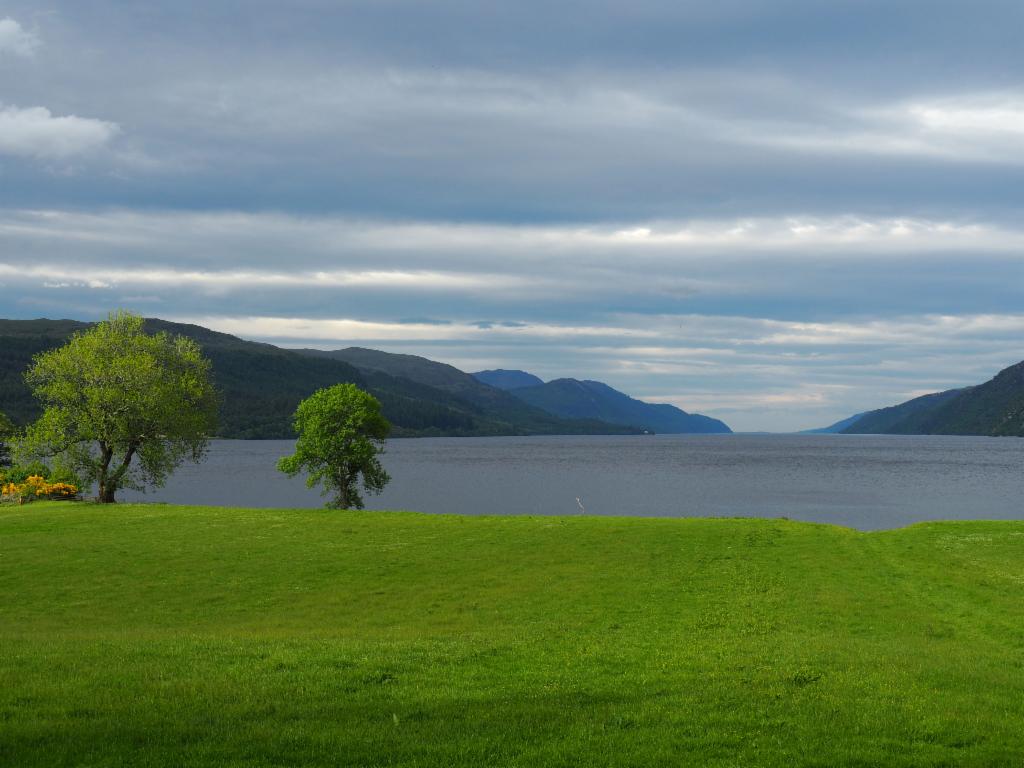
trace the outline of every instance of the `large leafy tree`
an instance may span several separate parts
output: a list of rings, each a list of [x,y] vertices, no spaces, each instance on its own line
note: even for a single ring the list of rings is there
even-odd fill
[[[359,489],[360,479],[366,492],[379,493],[390,479],[378,460],[391,425],[382,415],[379,400],[352,384],[339,384],[318,391],[300,403],[294,415],[294,426],[298,436],[294,455],[279,459],[278,468],[292,477],[305,469],[307,473],[307,485],[311,488],[322,483],[324,495],[334,494],[327,506],[342,509],[361,509],[364,505]]]
[[[28,429],[23,443],[27,452],[39,456],[53,456],[89,483],[96,482],[100,502],[112,503],[119,488],[142,490],[149,486],[161,486],[172,471],[185,459],[201,460],[215,427],[218,398],[210,379],[210,364],[194,341],[164,333],[146,334],[140,317],[120,311],[86,331],[77,333],[62,347],[36,355],[25,379],[44,408],[43,416]]]

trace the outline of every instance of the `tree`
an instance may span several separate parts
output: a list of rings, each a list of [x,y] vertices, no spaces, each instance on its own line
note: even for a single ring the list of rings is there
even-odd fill
[[[116,312],[87,331],[76,333],[65,346],[36,355],[24,377],[45,410],[39,420],[29,428],[23,442],[26,452],[38,456],[53,456],[88,483],[97,483],[99,502],[113,503],[120,488],[143,490],[148,486],[161,487],[170,473],[186,458],[198,462],[204,454],[216,424],[218,397],[210,379],[210,364],[194,341],[164,333],[145,334],[142,318],[126,312]]]
[[[294,455],[280,458],[277,469],[293,477],[304,469],[307,473],[307,486],[311,488],[322,482],[324,496],[334,492],[334,497],[326,506],[341,509],[361,509],[364,505],[358,487],[360,477],[367,493],[378,494],[390,479],[377,458],[384,450],[384,441],[392,426],[381,414],[379,400],[352,384],[339,384],[318,391],[300,403],[294,415],[294,426],[298,436]]]
[[[15,435],[16,430],[13,424],[4,413],[0,412],[0,469],[11,466],[10,450],[7,442],[11,437]]]

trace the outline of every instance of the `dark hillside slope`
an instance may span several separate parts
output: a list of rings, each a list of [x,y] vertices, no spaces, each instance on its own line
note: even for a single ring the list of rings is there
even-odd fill
[[[292,438],[291,416],[300,401],[320,388],[347,382],[362,386],[379,398],[386,416],[393,423],[395,436],[581,433],[617,433],[631,430],[598,422],[569,422],[535,410],[502,392],[486,388],[511,401],[513,407],[497,413],[486,407],[486,397],[474,402],[452,392],[375,369],[360,370],[340,359],[303,353],[245,340],[198,326],[148,318],[145,325],[149,332],[165,331],[195,339],[212,362],[214,382],[223,395],[218,434],[223,437],[249,439]],[[64,320],[0,321],[0,410],[24,426],[39,416],[39,408],[22,378],[34,354],[62,345],[76,331],[90,327],[88,323]]]
[[[947,428],[959,430],[976,420],[992,424],[991,434],[998,436],[1024,436],[1024,360],[1003,370],[991,380],[975,388],[971,398],[963,401],[957,400],[952,402],[937,415],[946,420]]]
[[[866,412],[851,425],[841,431],[846,434],[912,434],[916,433],[909,426],[911,417],[931,411],[964,391],[959,388],[921,396],[897,405]]]
[[[299,351],[306,355],[341,360],[353,365],[365,376],[384,374],[409,380],[441,391],[477,407],[500,423],[492,434],[606,434],[640,432],[636,424],[603,420],[598,417],[555,414],[525,402],[512,394],[484,383],[453,366],[413,355],[391,353],[363,348],[353,347],[340,350],[326,351],[308,349]]]
[[[518,370],[495,369],[476,372],[471,374],[477,380],[494,387],[508,391],[525,387],[543,385],[544,381],[538,377],[525,371]]]
[[[219,421],[219,436],[245,439],[292,438],[291,416],[299,402],[317,389],[339,383],[354,383],[370,390],[381,400],[385,413],[395,426],[394,435],[491,433],[496,427],[478,409],[441,391],[384,375],[367,377],[343,361],[305,356],[267,344],[247,341],[198,326],[147,319],[146,326],[150,332],[165,331],[189,337],[199,342],[212,364],[214,380],[223,397]],[[63,344],[72,333],[90,326],[80,321],[0,321],[0,406],[16,423],[25,424],[38,417],[39,408],[23,381],[23,374],[34,354]]]
[[[899,405],[867,413],[844,431],[845,433],[978,435],[985,436],[1024,436],[1024,361],[1006,368],[985,384],[923,396]]]
[[[291,417],[299,401],[318,389],[340,383],[353,383],[373,393],[381,402],[384,413],[394,426],[393,435],[489,434],[501,428],[481,410],[442,391],[404,379],[374,372],[365,373],[341,360],[305,355],[269,344],[249,341],[198,326],[172,323],[160,320],[147,320],[147,329],[154,332],[163,330],[192,338],[201,344],[213,364],[217,383],[224,393],[223,425],[228,436],[244,438],[292,437]]]
[[[826,427],[806,430],[801,431],[800,434],[835,434],[843,432],[858,422],[868,412],[862,412],[836,422]]]
[[[550,413],[569,418],[592,418],[619,424],[630,424],[655,433],[730,433],[730,428],[719,420],[697,414],[691,414],[669,404],[653,404],[634,399],[601,382],[570,379],[557,379],[542,385],[511,390],[513,395]]]
[[[0,412],[4,412],[15,424],[24,425],[35,419],[39,413],[36,402],[24,382],[23,375],[35,354],[60,346],[77,330],[85,328],[87,324],[69,320],[40,320],[16,321],[0,320]]]
[[[478,381],[472,376],[450,365],[414,355],[392,353],[357,347],[328,351],[308,349],[295,350],[305,355],[343,361],[362,371],[376,371],[395,377],[400,377],[453,394],[469,402],[482,406],[515,403],[515,399],[495,388]]]
[[[343,382],[365,384],[356,369],[336,361],[309,360],[269,345],[249,342],[197,326],[172,323],[160,320],[146,320],[146,327],[149,332],[165,331],[195,339],[212,362],[214,381],[224,397],[219,418],[220,434],[225,437],[246,438],[292,437],[290,417],[299,401],[317,388]],[[81,321],[0,321],[0,359],[2,366],[0,377],[0,409],[5,411],[19,424],[27,423],[39,416],[39,408],[23,380],[23,374],[34,354],[62,345],[76,331],[87,329],[90,324]]]
[[[917,415],[901,427],[929,434],[978,434],[998,436],[1024,436],[1024,361],[1007,368],[985,383],[962,391],[960,395],[950,399],[933,410]]]

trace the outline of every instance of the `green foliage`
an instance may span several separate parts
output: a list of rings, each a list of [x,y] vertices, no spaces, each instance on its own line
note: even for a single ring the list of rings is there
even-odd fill
[[[52,483],[66,483],[81,488],[84,484],[80,476],[71,469],[58,463],[51,465],[39,460],[33,460],[26,463],[14,464],[5,468],[0,468],[0,479],[4,482],[20,484],[25,482],[29,476],[39,476]]]
[[[125,505],[114,515],[98,515],[87,505],[45,503],[0,511],[0,764],[22,768],[65,766],[381,766],[467,768],[486,766],[590,767],[930,768],[1019,768],[1024,750],[1024,582],[1024,522],[949,522],[867,534],[831,526],[781,521],[462,516]]]
[[[14,425],[3,412],[0,412],[0,469],[11,466],[11,461],[9,441],[15,435],[16,430]]]
[[[215,426],[217,397],[209,378],[210,365],[194,341],[161,333],[152,336],[144,332],[142,318],[120,311],[90,329],[76,333],[66,345],[37,355],[24,377],[45,410],[27,431],[21,450],[27,456],[54,456],[61,467],[98,486],[100,502],[114,502],[117,489],[161,486],[174,468],[187,458],[197,462],[202,457]]]
[[[38,476],[47,480],[51,479],[52,470],[46,463],[39,461],[33,461],[28,463],[15,465],[3,470],[2,477],[5,482],[19,484],[23,483],[31,476]],[[66,481],[73,482],[62,477],[60,480],[62,482]]]
[[[360,509],[365,505],[358,489],[360,479],[367,493],[379,493],[390,479],[377,458],[384,448],[384,441],[390,430],[390,424],[381,414],[380,403],[376,398],[352,384],[339,384],[316,392],[299,404],[294,416],[294,425],[298,436],[295,453],[278,461],[279,470],[293,476],[303,471],[307,472],[307,485],[312,488],[322,483],[324,495],[335,494],[327,506],[343,509]]]

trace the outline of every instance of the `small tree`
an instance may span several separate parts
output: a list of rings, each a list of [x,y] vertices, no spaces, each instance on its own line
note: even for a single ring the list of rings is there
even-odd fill
[[[0,469],[6,468],[11,466],[10,450],[8,444],[8,440],[14,436],[16,430],[13,424],[4,413],[0,412]]]
[[[164,333],[146,335],[141,317],[119,311],[87,331],[77,333],[65,346],[36,355],[25,379],[44,406],[43,416],[27,430],[23,445],[27,455],[52,456],[87,482],[98,484],[98,501],[113,504],[117,490],[124,488],[144,490],[146,486],[161,486],[172,471],[185,459],[200,461],[216,424],[217,395],[209,379],[210,365],[194,341]]]
[[[316,392],[300,403],[294,415],[294,426],[298,436],[294,455],[281,458],[278,463],[279,470],[293,477],[304,469],[307,473],[307,486],[311,488],[323,483],[323,495],[335,494],[326,506],[341,509],[361,509],[365,505],[357,487],[360,479],[367,493],[378,494],[390,479],[377,458],[384,448],[384,441],[390,430],[390,424],[380,412],[380,403],[376,398],[352,384],[339,384]]]

